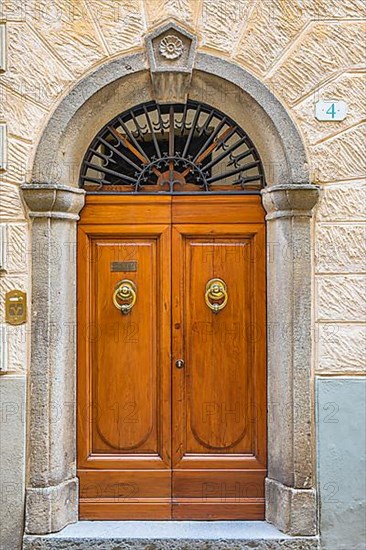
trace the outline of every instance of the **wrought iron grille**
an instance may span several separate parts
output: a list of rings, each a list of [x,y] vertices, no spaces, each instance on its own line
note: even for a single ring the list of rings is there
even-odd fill
[[[221,112],[207,105],[190,100],[185,104],[161,105],[151,102],[140,105],[118,116],[104,127],[93,140],[83,160],[80,179],[80,186],[91,192],[126,193],[189,193],[204,192],[225,193],[229,192],[256,193],[264,186],[264,175],[262,165],[256,148],[246,133],[230,118]]]

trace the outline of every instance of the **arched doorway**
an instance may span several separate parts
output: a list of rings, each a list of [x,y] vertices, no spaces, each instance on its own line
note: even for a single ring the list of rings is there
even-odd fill
[[[26,533],[52,533],[78,520],[78,481],[76,477],[75,377],[76,373],[75,343],[72,330],[76,323],[76,272],[75,253],[76,223],[84,203],[84,191],[78,188],[81,163],[92,138],[106,122],[125,109],[152,99],[154,95],[144,53],[136,53],[103,65],[87,76],[64,98],[51,117],[41,137],[35,156],[31,181],[21,187],[31,220],[34,241],[42,244],[42,253],[32,256],[32,327],[28,437],[28,470],[26,500]],[[267,186],[261,193],[266,212],[267,248],[267,309],[268,333],[267,363],[268,407],[268,473],[266,481],[266,519],[288,534],[309,536],[316,533],[317,513],[314,485],[311,364],[312,350],[311,325],[311,219],[319,189],[309,183],[305,149],[300,135],[286,110],[263,83],[235,64],[203,52],[189,58],[192,75],[189,91],[190,99],[201,101],[203,92],[211,96],[205,102],[225,112],[249,132],[263,162]],[[50,329],[53,325],[64,327],[57,335]]]
[[[266,290],[265,215],[260,194],[265,178],[258,152],[247,133],[227,115],[207,105],[190,100],[184,104],[145,103],[115,117],[92,139],[81,168],[80,184],[88,193],[78,226],[78,475],[80,483],[80,517],[84,519],[264,519],[266,464]]]

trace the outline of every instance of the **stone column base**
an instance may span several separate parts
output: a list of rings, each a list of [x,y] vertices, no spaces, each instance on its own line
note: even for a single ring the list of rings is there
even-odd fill
[[[311,536],[317,534],[316,499],[316,493],[314,489],[298,489],[286,486],[275,480],[268,478],[266,480],[266,520],[274,525],[283,532],[293,536]]]
[[[59,531],[67,525],[78,521],[78,479],[75,478],[65,481],[55,486],[50,486],[42,488],[28,488],[26,494],[26,506],[25,533],[30,534],[46,534]]]

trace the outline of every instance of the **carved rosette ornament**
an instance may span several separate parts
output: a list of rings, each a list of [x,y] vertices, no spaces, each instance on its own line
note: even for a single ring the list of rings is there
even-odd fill
[[[167,59],[173,60],[178,58],[182,55],[184,48],[183,43],[181,39],[174,35],[169,35],[165,37],[160,41],[159,51],[161,55]]]
[[[157,103],[185,103],[187,98],[192,74],[196,48],[196,37],[185,29],[174,23],[169,23],[156,30],[146,37],[147,54],[150,67],[150,71],[154,94],[154,98]]]

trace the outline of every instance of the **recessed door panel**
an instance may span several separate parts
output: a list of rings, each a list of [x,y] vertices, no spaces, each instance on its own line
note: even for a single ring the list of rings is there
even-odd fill
[[[120,453],[127,454],[139,452],[159,454],[158,430],[159,396],[158,379],[159,358],[158,353],[159,343],[156,337],[158,288],[157,271],[157,240],[149,238],[141,239],[107,239],[98,237],[92,240],[94,262],[92,268],[91,294],[95,297],[95,310],[96,334],[91,344],[93,391],[93,404],[96,409],[96,420],[93,424],[92,445],[92,453]],[[114,305],[111,298],[114,290],[119,282],[132,280],[136,286],[136,302],[129,314],[123,315]],[[132,258],[136,266],[136,272],[126,273],[112,271],[117,259],[124,257]]]
[[[249,239],[241,238],[213,238],[187,237],[185,241],[185,271],[182,275],[185,279],[184,308],[186,344],[185,355],[186,359],[187,423],[187,436],[186,453],[243,453],[252,451],[252,428],[249,416],[251,385],[250,360],[251,350],[246,341],[246,335],[250,326],[249,279],[249,262],[244,261],[251,245]],[[216,313],[210,306],[220,305],[225,298],[210,302],[208,285],[214,287],[216,279],[221,279],[226,286],[227,304]]]

